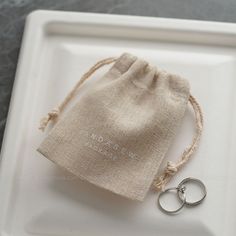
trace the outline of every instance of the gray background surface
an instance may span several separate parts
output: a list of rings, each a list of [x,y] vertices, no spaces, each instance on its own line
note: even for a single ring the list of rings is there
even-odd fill
[[[24,25],[26,15],[32,11],[38,9],[63,10],[70,11],[93,12],[115,14],[123,14],[149,16],[175,18],[194,19],[215,21],[236,22],[236,0],[0,0],[0,149],[2,141],[9,105],[19,51]]]

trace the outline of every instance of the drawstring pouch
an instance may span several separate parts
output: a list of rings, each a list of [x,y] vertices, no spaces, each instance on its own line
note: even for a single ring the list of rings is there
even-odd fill
[[[191,157],[198,146],[203,126],[203,118],[200,106],[196,100],[191,94],[188,81],[177,75],[156,68],[144,60],[125,52],[118,58],[109,58],[99,61],[86,73],[82,77],[61,104],[50,112],[41,120],[40,129],[44,130],[49,122],[56,123],[37,150],[47,158],[59,166],[67,170],[76,176],[97,186],[134,200],[143,200],[151,186],[156,190],[162,190],[169,181]],[[191,144],[182,154],[177,164],[169,160],[162,174],[157,175],[160,166],[183,119],[188,103],[192,106],[196,120],[196,130]],[[77,93],[80,87],[96,70],[103,66],[113,63],[112,67],[82,96],[72,108],[61,117],[62,112],[71,100]]]

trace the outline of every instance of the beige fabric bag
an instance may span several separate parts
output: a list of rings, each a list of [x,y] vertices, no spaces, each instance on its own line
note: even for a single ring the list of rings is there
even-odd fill
[[[179,76],[162,71],[150,65],[145,61],[126,53],[117,58],[108,58],[98,63],[86,73],[60,106],[52,111],[42,121],[40,129],[44,129],[50,120],[56,120],[59,114],[75,94],[80,86],[92,73],[103,65],[115,62],[108,72],[98,81],[90,89],[64,117],[60,119],[37,150],[47,158],[80,178],[103,188],[131,199],[143,200],[152,183],[157,188],[162,188],[168,181],[189,158],[196,147],[199,140],[202,124],[202,117],[200,108],[195,99],[190,95],[188,82]],[[184,153],[179,163],[176,164],[169,162],[161,177],[155,177],[162,161],[183,118],[189,99],[195,110],[197,121],[197,132],[192,144]]]

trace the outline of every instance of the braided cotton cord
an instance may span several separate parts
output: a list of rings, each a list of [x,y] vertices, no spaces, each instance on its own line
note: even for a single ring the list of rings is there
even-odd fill
[[[116,58],[106,58],[108,59],[104,59],[98,62],[93,66],[84,74],[71,91],[66,97],[60,105],[56,108],[52,109],[45,117],[41,119],[39,129],[43,131],[44,131],[50,121],[56,121],[58,117],[70,101],[76,94],[79,87],[95,72],[100,68],[105,65],[110,64],[116,61]]]
[[[179,170],[181,168],[187,163],[197,148],[198,147],[203,127],[203,115],[200,106],[194,97],[191,94],[189,97],[189,101],[193,109],[195,114],[196,126],[196,132],[194,136],[193,140],[190,146],[185,150],[181,156],[180,160],[176,163],[168,161],[163,173],[155,178],[152,185],[154,189],[158,191],[163,190],[166,184],[170,181],[171,177],[175,175]],[[98,62],[93,66],[85,73],[59,106],[48,113],[47,116],[41,119],[39,129],[44,131],[50,121],[56,121],[58,117],[70,101],[76,94],[79,87],[95,72],[100,68],[105,65],[110,64],[116,61],[116,58],[111,57],[111,58],[104,59]]]
[[[166,184],[170,181],[171,177],[175,175],[179,170],[181,168],[187,163],[192,156],[196,150],[199,144],[199,143],[203,128],[203,114],[200,106],[196,100],[192,95],[190,95],[189,100],[190,103],[193,109],[195,114],[196,128],[196,132],[192,141],[192,142],[188,148],[184,150],[179,161],[176,163],[174,163],[170,161],[167,162],[167,165],[163,173],[155,178],[152,185],[155,190],[159,190],[163,191]]]

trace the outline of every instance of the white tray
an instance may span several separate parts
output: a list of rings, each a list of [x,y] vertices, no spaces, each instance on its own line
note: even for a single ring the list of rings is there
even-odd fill
[[[156,235],[167,236],[171,235],[192,236],[236,236],[236,144],[235,90],[236,66],[236,26],[232,24],[154,18],[77,13],[37,11],[30,14],[27,21],[16,77],[2,151],[0,186],[0,236],[51,235],[55,236],[118,235],[152,236]],[[99,59],[111,56],[118,56],[125,51],[135,54],[166,70],[180,74],[189,79],[194,94],[202,105],[205,117],[205,130],[200,147],[194,158],[168,186],[174,186],[184,178],[191,176],[201,179],[207,185],[208,195],[203,204],[191,209],[186,209],[177,216],[169,216],[162,213],[156,206],[157,194],[150,192],[143,203],[133,202],[74,178],[61,170],[35,151],[37,147],[45,135],[37,130],[39,119],[60,101],[84,72]],[[190,111],[186,116],[182,127],[165,160],[175,160],[190,140],[193,130],[193,123]],[[99,77],[102,71],[93,76]],[[89,81],[84,87],[88,87]]]

